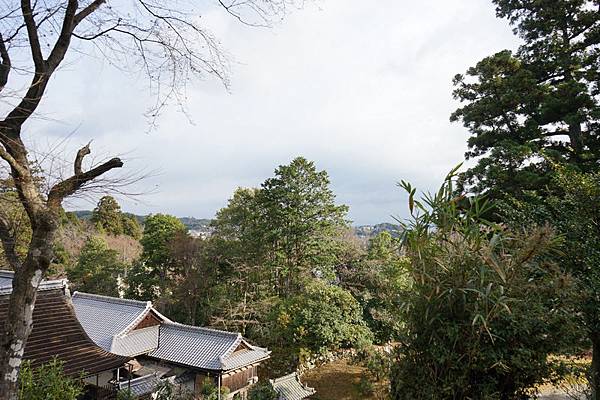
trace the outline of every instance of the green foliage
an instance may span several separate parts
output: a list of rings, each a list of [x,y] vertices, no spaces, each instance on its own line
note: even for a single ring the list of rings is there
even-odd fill
[[[81,291],[112,296],[118,296],[118,278],[124,276],[126,265],[120,261],[118,252],[109,248],[105,241],[101,238],[97,237],[91,237],[86,240],[78,259],[76,265],[68,270],[68,277],[73,289]]]
[[[387,232],[383,232],[370,240],[366,255],[357,262],[352,263],[338,270],[338,275],[341,281],[340,285],[349,291],[359,302],[363,311],[363,317],[378,342],[383,343],[396,340],[401,336],[403,325],[398,313],[402,303],[401,293],[409,286],[409,280],[406,270],[407,258],[401,257],[399,251],[400,243]]]
[[[33,369],[28,361],[24,361],[21,366],[19,378],[19,388],[18,397],[22,400],[76,400],[79,395],[83,392],[83,386],[80,380],[70,378],[64,375],[62,363],[56,359],[37,368]]]
[[[183,232],[179,232],[169,244],[171,271],[167,289],[170,294],[170,298],[162,298],[170,318],[193,325],[200,324],[207,324],[215,306],[214,298],[218,293],[220,281],[218,271],[209,258],[207,244],[204,240],[190,236]]]
[[[464,104],[452,114],[451,121],[461,121],[472,134],[468,142],[467,158],[479,157],[477,164],[462,176],[463,184],[477,192],[490,191],[493,196],[501,196],[504,192],[519,197],[523,190],[540,189],[550,182],[551,173],[547,159],[575,166],[583,171],[595,171],[600,155],[599,127],[600,123],[598,46],[600,38],[597,33],[600,28],[600,15],[597,11],[597,4],[590,0],[548,0],[540,1],[494,0],[498,16],[508,19],[524,42],[516,53],[506,50],[485,58],[463,75],[456,75],[454,96]]]
[[[266,180],[259,189],[238,189],[226,208],[220,210],[214,223],[216,238],[231,243],[236,263],[249,263],[261,265],[265,271],[265,278],[274,284],[277,292],[282,295],[291,294],[299,290],[303,279],[316,269],[325,274],[330,273],[339,261],[336,238],[347,225],[345,218],[347,207],[335,205],[335,196],[329,187],[329,179],[326,171],[318,171],[313,163],[299,156],[288,165],[281,166],[275,170],[275,176]]]
[[[136,397],[130,390],[126,390],[122,389],[117,392],[117,400],[134,400],[137,398]]]
[[[346,262],[353,252],[346,242],[347,224],[345,217],[347,207],[335,205],[335,197],[329,186],[329,179],[325,171],[318,171],[313,163],[301,157],[276,169],[274,177],[267,179],[259,189],[237,189],[227,206],[219,211],[213,223],[214,232],[206,244],[206,259],[215,266],[218,285],[212,291],[213,313],[210,320],[212,326],[239,331],[262,343],[283,343],[285,339],[275,334],[269,321],[270,316],[282,301],[303,293],[303,286],[317,275],[331,280],[336,267]],[[283,358],[287,360],[291,354],[285,354]]]
[[[369,377],[363,374],[360,377],[359,383],[358,381],[357,386],[359,392],[362,396],[369,397],[375,392],[375,386],[373,382],[369,379]]]
[[[273,388],[271,384],[266,382],[262,382],[255,385],[249,390],[248,395],[248,400],[278,400],[279,396],[277,392]]]
[[[122,218],[122,214],[120,206],[116,200],[111,196],[103,196],[99,201],[92,213],[91,220],[97,227],[101,231],[111,234],[116,235],[123,233]]]
[[[359,351],[357,357],[357,361],[366,368],[368,375],[370,381],[379,382],[389,379],[392,361],[391,354],[387,352],[369,345]]]
[[[203,381],[197,391],[200,396],[199,400],[217,400],[219,397],[219,391],[217,387],[212,379],[207,377]],[[222,398],[226,398],[230,391],[228,387],[221,387],[220,393]]]
[[[283,302],[275,311],[272,316],[276,337],[285,344],[290,344],[297,349],[306,349],[315,355],[331,350],[364,346],[371,342],[372,336],[362,317],[361,307],[348,291],[336,286],[317,280],[308,284],[303,292],[296,295]]]
[[[124,214],[122,217],[123,234],[131,237],[135,239],[140,239],[143,233],[142,228],[135,216],[131,215]]]
[[[14,244],[15,250],[19,258],[25,258],[31,237],[31,231],[29,219],[20,201],[16,192],[11,190],[3,191],[0,185],[0,217],[9,225],[11,232],[16,239]],[[0,245],[0,263],[8,265],[7,261],[3,260],[3,249]]]
[[[111,196],[103,196],[99,201],[97,205],[92,212],[91,218],[91,222],[94,223],[98,230],[113,235],[117,235],[124,234],[132,237],[138,240],[141,236],[141,228],[136,218],[122,213],[120,206],[116,200]]]
[[[568,351],[579,331],[574,315],[575,286],[570,276],[563,274],[551,260],[560,242],[550,228],[536,228],[525,231],[515,232],[485,221],[482,217],[489,213],[490,204],[476,197],[464,208],[454,196],[453,171],[438,192],[417,201],[413,187],[403,181],[402,186],[408,191],[411,220],[404,224],[404,243],[410,262],[411,287],[403,293],[405,299],[401,313],[406,325],[406,335],[402,340],[392,374],[392,398],[397,399],[494,399],[533,398],[536,384],[561,376],[560,360],[548,356]]]
[[[175,237],[182,232],[186,232],[186,228],[180,220],[171,215],[155,214],[147,217],[145,221],[144,232],[140,242],[143,248],[140,260],[134,263],[127,276],[127,282],[128,288],[127,293],[129,297],[146,300],[154,300],[162,296],[167,295],[166,291],[171,277],[172,260],[169,246]]]

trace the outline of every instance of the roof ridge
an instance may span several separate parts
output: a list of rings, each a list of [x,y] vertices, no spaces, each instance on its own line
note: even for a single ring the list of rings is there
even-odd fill
[[[134,300],[130,299],[120,298],[110,296],[94,294],[76,291],[72,294],[72,298],[76,298],[76,297],[92,299],[106,302],[116,304],[121,304],[138,306],[144,308],[152,307],[151,302],[149,301]]]
[[[272,379],[272,383],[277,383],[285,381],[292,379],[298,379],[299,381],[299,377],[296,371],[291,373],[284,376]]]
[[[184,324],[176,322],[164,322],[163,325],[169,325],[176,326],[180,328],[183,328],[189,331],[202,331],[206,333],[213,334],[217,336],[221,336],[234,337],[237,339],[242,334],[235,332],[231,332],[222,330],[218,330],[213,328],[203,327]]]
[[[54,290],[59,289],[64,290],[68,287],[66,279],[61,279],[57,280],[45,281],[40,282],[37,290],[40,291]],[[0,295],[7,295],[12,293],[12,284],[0,286]]]

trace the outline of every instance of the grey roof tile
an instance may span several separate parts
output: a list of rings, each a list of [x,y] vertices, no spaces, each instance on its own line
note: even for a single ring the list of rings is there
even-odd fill
[[[75,292],[72,299],[78,319],[92,340],[103,349],[118,354],[133,356],[146,353],[151,357],[182,365],[208,370],[232,370],[269,358],[270,352],[266,349],[254,346],[245,341],[239,333],[234,333],[207,328],[185,325],[173,322],[158,313],[163,320],[157,335],[153,327],[130,331],[149,311],[155,312],[150,302],[146,302]],[[242,349],[238,350],[241,344]]]
[[[307,387],[306,385],[302,384],[297,373],[292,373],[287,375],[270,381],[274,389],[279,395],[279,400],[302,400],[316,393],[314,388]]]
[[[162,323],[160,330],[159,348],[147,354],[152,357],[175,363],[208,370],[229,370],[241,367],[268,358],[270,353],[265,349],[252,346],[245,342],[239,333],[234,333],[206,328],[190,326],[176,323]],[[243,341],[251,350],[244,350],[232,354]]]
[[[155,374],[151,374],[129,380],[131,381],[124,381],[119,383],[119,389],[125,391],[129,390],[134,396],[142,396],[146,394],[152,393],[161,382],[160,378]]]
[[[84,293],[79,292],[75,292],[72,297],[77,317],[87,333],[96,344],[107,351],[111,351],[114,338],[118,335],[125,333],[134,323],[142,318],[148,312],[151,307],[151,303],[142,301],[130,300]]]

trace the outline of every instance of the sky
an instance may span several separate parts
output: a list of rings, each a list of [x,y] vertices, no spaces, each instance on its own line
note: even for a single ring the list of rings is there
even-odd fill
[[[210,77],[188,86],[186,103],[189,119],[174,107],[166,110],[157,121],[157,128],[149,131],[144,112],[153,99],[144,78],[124,74],[102,59],[73,54],[51,83],[37,119],[25,127],[28,138],[37,148],[60,147],[63,159],[72,159],[75,149],[93,139],[92,149],[97,156],[122,155],[126,171],[150,175],[130,189],[143,195],[132,197],[117,197],[125,211],[141,214],[160,213],[211,219],[238,187],[259,186],[279,165],[288,163],[297,156],[303,156],[328,172],[338,203],[350,205],[349,218],[357,225],[393,221],[393,215],[402,218],[407,214],[406,197],[395,184],[403,178],[424,191],[436,189],[448,171],[463,160],[468,132],[458,123],[449,123],[449,115],[459,105],[452,97],[452,77],[497,51],[516,48],[519,42],[506,21],[497,19],[490,0],[434,0],[412,1],[384,0],[322,0],[290,13],[285,20],[268,29],[245,26],[216,7],[208,9],[201,19],[219,40],[231,59],[230,89]],[[91,209],[90,200],[73,200],[66,205],[70,209]]]

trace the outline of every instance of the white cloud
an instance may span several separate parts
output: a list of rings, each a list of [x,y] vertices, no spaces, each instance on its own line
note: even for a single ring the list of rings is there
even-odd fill
[[[147,187],[157,187],[158,193],[142,199],[143,203],[126,203],[125,208],[138,213],[161,212],[201,217],[212,216],[238,186],[257,185],[272,174],[274,168],[300,154],[317,162],[318,167],[328,170],[339,201],[351,205],[350,217],[360,224],[390,220],[389,215],[403,215],[405,208],[401,191],[394,186],[399,179],[408,179],[423,189],[432,189],[450,168],[462,160],[468,135],[462,127],[448,123],[449,114],[457,105],[451,98],[451,78],[485,56],[505,48],[515,48],[517,41],[506,22],[495,18],[493,4],[476,0],[435,0],[412,2],[392,0],[328,0],[294,13],[272,30],[244,27],[220,11],[202,17],[234,58],[231,94],[214,81],[197,82],[189,90],[188,108],[196,124],[190,125],[184,116],[172,109],[162,117],[158,131],[147,134],[143,111],[151,100],[142,80],[134,81],[97,60],[85,60],[69,66],[52,84],[49,100],[44,103],[44,113],[65,122],[35,122],[30,128],[31,134],[40,128],[58,137],[78,128],[70,143],[75,146],[95,136],[95,146],[107,154],[127,152],[133,159],[127,166],[133,169],[159,169],[161,174],[144,182]]]

